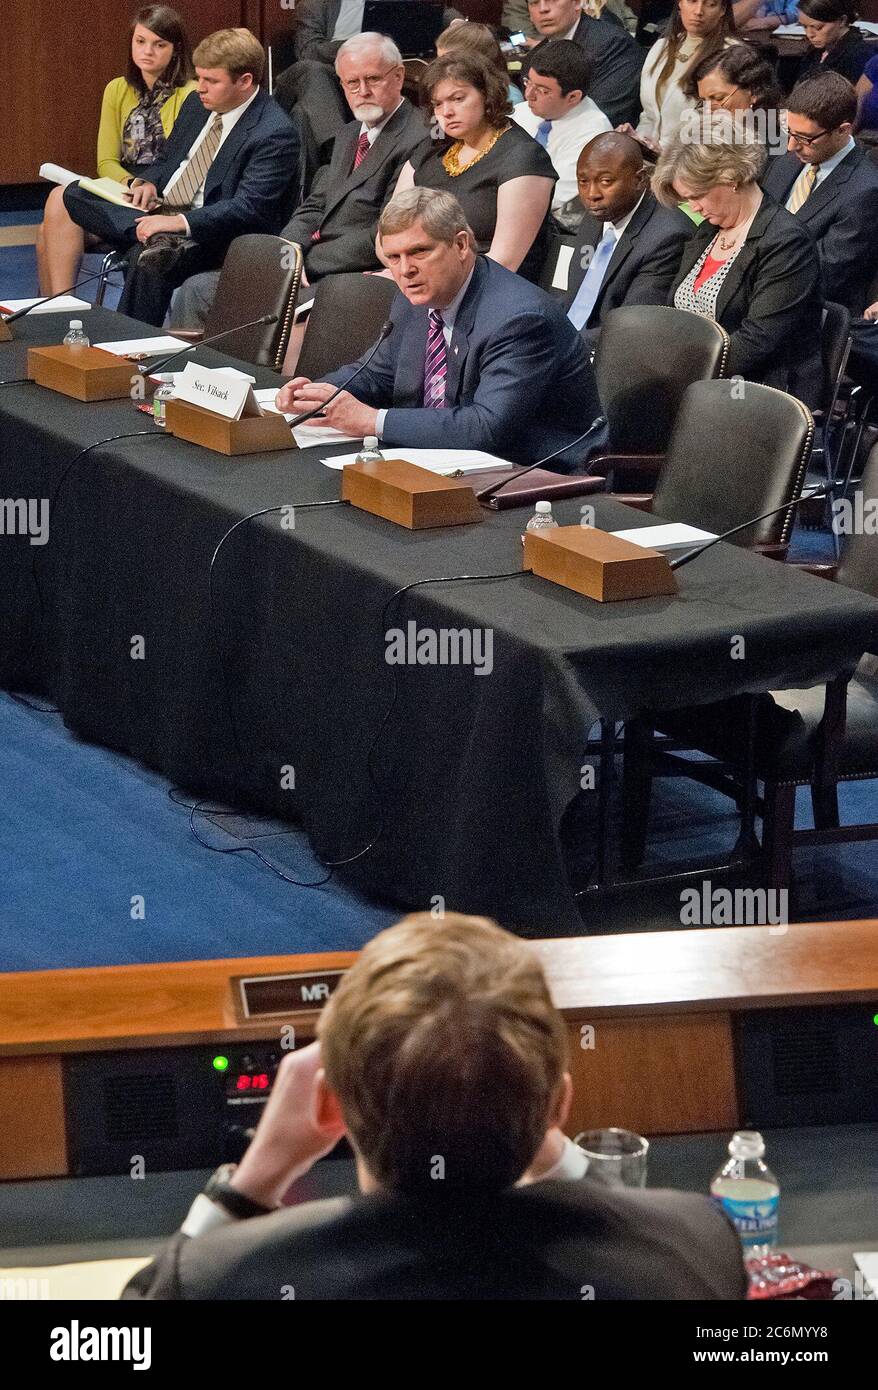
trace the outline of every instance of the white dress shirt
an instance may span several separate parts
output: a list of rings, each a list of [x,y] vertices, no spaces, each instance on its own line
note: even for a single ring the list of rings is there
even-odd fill
[[[332,37],[334,41],[345,40],[361,32],[363,27],[365,0],[342,0]]]
[[[249,99],[233,110],[222,114],[222,126],[220,140],[217,150],[217,155],[234,127],[255,99],[261,89],[257,88]],[[206,137],[215,113],[211,113],[192,145],[186,158],[175,172],[164,189],[162,196],[164,198],[174,186]],[[192,208],[199,208],[203,205],[204,191],[203,185],[192,198]],[[184,216],[183,220],[186,224],[186,234],[190,234],[189,225]]]
[[[559,208],[577,195],[576,166],[581,149],[596,135],[611,131],[613,127],[605,114],[590,97],[586,97],[558,120],[553,120],[548,136],[547,150],[558,177],[552,196],[552,209]],[[543,119],[532,112],[526,101],[515,108],[512,119],[534,139]]]
[[[447,347],[450,349],[454,325],[461,305],[470,285],[475,266],[473,267],[457,295],[447,307],[440,310],[443,321],[443,334]],[[378,438],[382,437],[384,422],[388,409],[381,409],[377,413],[375,432]]]

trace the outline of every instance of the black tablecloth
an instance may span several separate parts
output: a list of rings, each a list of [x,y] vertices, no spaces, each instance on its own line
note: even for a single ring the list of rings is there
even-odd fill
[[[339,475],[319,462],[320,450],[225,458],[156,432],[95,449],[70,470],[60,494],[45,548],[11,535],[0,540],[0,681],[51,695],[76,733],[132,754],[184,785],[302,819],[318,854],[334,860],[353,856],[380,832],[375,846],[344,872],[359,885],[399,904],[491,913],[521,931],[547,936],[576,929],[580,921],[562,860],[558,831],[564,811],[579,792],[584,743],[595,720],[710,701],[741,692],[815,684],[854,664],[863,650],[878,645],[878,605],[871,599],[723,544],[680,572],[677,597],[600,605],[531,576],[419,587],[398,601],[387,626],[492,629],[493,672],[480,676],[469,666],[387,666],[382,609],[397,588],[421,578],[517,570],[526,511],[492,514],[480,525],[413,533],[346,506],[297,511],[293,530],[276,515],[240,526],[221,554],[214,577],[221,665],[209,622],[208,567],[216,543],[232,522],[260,508],[338,497]],[[71,457],[87,444],[127,430],[154,429],[129,401],[83,404],[29,385],[0,387],[0,498],[49,498]],[[17,344],[0,347],[0,380],[22,374],[24,345],[59,340],[69,315],[24,319]],[[87,316],[92,341],[142,336],[144,327],[113,313],[93,309]],[[650,518],[598,497],[597,524],[610,529],[648,524]],[[397,700],[374,757],[375,788],[365,758],[393,694],[396,670]],[[554,509],[561,523],[577,521],[581,503],[567,500]],[[212,365],[232,361],[204,348],[198,359]],[[241,753],[232,738],[223,671]],[[254,368],[261,385],[277,379]],[[42,607],[31,575],[34,558]]]

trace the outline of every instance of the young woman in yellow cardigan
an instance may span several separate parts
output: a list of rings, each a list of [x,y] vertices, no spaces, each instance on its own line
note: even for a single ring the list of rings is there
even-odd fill
[[[140,9],[132,21],[130,54],[127,75],[113,79],[103,92],[97,147],[97,175],[125,184],[159,159],[183,102],[195,88],[190,45],[178,13],[165,4],[152,4]],[[36,243],[40,293],[49,296],[74,284],[88,237],[70,218],[63,204],[63,189],[55,186],[48,197]]]

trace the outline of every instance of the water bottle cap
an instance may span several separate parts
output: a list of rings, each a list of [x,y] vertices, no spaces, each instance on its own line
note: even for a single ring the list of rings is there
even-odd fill
[[[541,500],[536,502],[535,509],[537,513],[544,514],[551,514],[552,506],[551,502],[547,500]]]
[[[765,1144],[761,1133],[754,1131],[740,1131],[735,1133],[728,1147],[729,1154],[734,1157],[742,1159],[759,1159],[765,1154]]]
[[[378,440],[377,436],[365,436],[363,442],[366,449],[378,449]]]
[[[77,329],[82,330],[82,320],[70,320],[70,329],[72,330]]]

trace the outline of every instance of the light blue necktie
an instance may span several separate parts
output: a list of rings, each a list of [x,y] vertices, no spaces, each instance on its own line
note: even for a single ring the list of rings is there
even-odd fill
[[[574,300],[569,309],[567,316],[579,331],[586,325],[596,303],[611,258],[617,242],[615,227],[611,224],[605,231],[593,254],[589,266]]]
[[[542,121],[537,130],[535,136],[536,141],[545,148],[547,148],[549,136],[553,123],[550,119]]]

